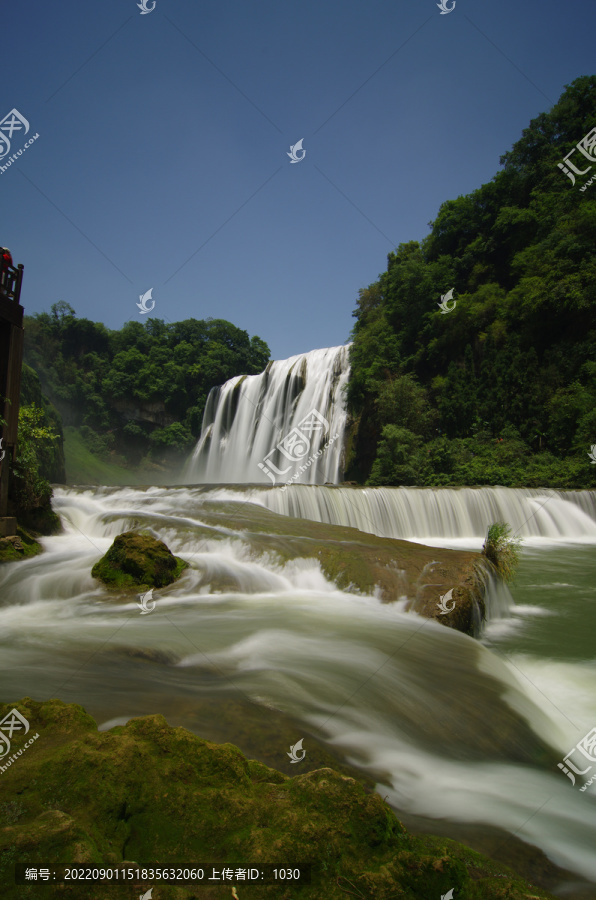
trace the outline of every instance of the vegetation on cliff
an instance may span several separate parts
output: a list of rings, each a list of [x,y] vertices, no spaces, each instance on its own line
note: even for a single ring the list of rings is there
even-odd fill
[[[269,348],[258,336],[253,337],[225,320],[213,319],[166,323],[160,319],[127,322],[120,330],[110,330],[100,323],[78,318],[70,305],[62,301],[52,305],[51,312],[25,317],[24,359],[39,375],[44,393],[61,414],[65,426],[75,426],[91,452],[125,466],[138,466],[145,457],[158,462],[179,460],[187,453],[199,433],[206,399],[211,388],[238,374],[255,374],[261,372],[269,360]]]
[[[515,876],[510,870],[449,839],[409,834],[377,793],[369,793],[355,780],[328,767],[290,777],[246,757],[233,744],[212,744],[181,728],[171,728],[160,714],[130,720],[127,725],[99,733],[93,719],[80,706],[55,700],[39,702],[26,698],[15,704],[0,704],[0,717],[15,706],[30,724],[30,735],[40,735],[2,774],[0,872],[5,900],[52,897],[89,898],[89,883],[14,885],[14,862],[36,867],[45,864],[105,867],[126,863],[141,867],[192,867],[202,863],[221,868],[265,864],[283,867],[312,866],[312,884],[300,886],[250,884],[250,888],[237,887],[238,897],[325,900],[338,900],[351,895],[369,900],[438,898],[452,889],[461,900],[547,900],[553,896]],[[198,887],[159,885],[159,898],[212,900],[231,896],[230,887],[210,884]],[[93,893],[104,898],[137,898],[149,885],[101,884]],[[25,742],[13,737],[13,754]]]
[[[57,533],[61,528],[60,520],[51,508],[52,489],[49,481],[64,481],[64,462],[61,417],[42,393],[38,376],[29,366],[23,365],[22,370],[18,424],[18,438],[16,460],[5,458],[4,464],[10,467],[8,507],[8,515],[17,519],[17,535],[0,539],[0,562],[10,562],[36,555],[42,551],[42,547],[35,539],[35,535]],[[4,424],[4,420],[0,418],[0,424]]]
[[[404,243],[388,256],[387,271],[360,293],[354,328],[348,401],[354,424],[350,438],[347,477],[373,485],[477,485],[596,487],[596,472],[587,454],[596,437],[596,189],[581,191],[581,176],[574,187],[557,166],[596,123],[596,75],[575,80],[551,111],[537,116],[501,162],[503,167],[490,182],[470,194],[443,203],[426,239]],[[456,308],[442,315],[437,302],[453,288]]]
[[[38,375],[28,366],[24,364],[22,372],[18,426],[17,449],[15,461],[7,460],[10,468],[8,514],[16,517],[21,527],[38,534],[51,534],[60,530],[60,520],[51,507],[52,488],[49,481],[64,481],[64,459],[62,445],[62,429],[60,416],[43,395]],[[29,545],[34,543],[29,535],[23,532],[24,545],[21,555]],[[12,554],[2,554],[2,559],[13,559]]]

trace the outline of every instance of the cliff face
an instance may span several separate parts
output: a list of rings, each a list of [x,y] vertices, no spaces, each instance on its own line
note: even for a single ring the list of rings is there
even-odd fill
[[[146,402],[140,403],[133,400],[122,398],[118,398],[113,400],[111,405],[119,414],[125,422],[145,423],[156,426],[165,427],[172,424],[178,419],[166,412],[165,405],[162,401]]]
[[[234,745],[209,743],[181,728],[173,728],[159,715],[133,719],[125,726],[98,733],[95,721],[79,706],[55,700],[39,702],[26,698],[15,704],[0,704],[0,719],[16,708],[30,729],[11,736],[11,750],[0,760],[2,785],[0,844],[0,875],[6,900],[29,898],[136,898],[149,887],[148,883],[108,884],[71,883],[67,885],[36,883],[14,884],[15,861],[28,866],[50,865],[192,868],[205,863],[217,868],[270,864],[282,867],[313,867],[310,885],[238,885],[237,897],[334,900],[351,895],[369,900],[438,898],[450,891],[469,900],[548,900],[553,896],[517,878],[511,872],[450,839],[410,835],[377,793],[369,793],[356,781],[328,767],[289,777],[243,755]],[[175,900],[212,899],[231,896],[230,886],[210,884],[199,886],[159,884],[159,897]]]

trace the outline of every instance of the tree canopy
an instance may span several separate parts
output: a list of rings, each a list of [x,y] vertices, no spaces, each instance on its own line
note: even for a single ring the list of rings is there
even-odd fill
[[[257,336],[250,338],[247,332],[222,319],[187,320],[170,324],[154,317],[144,321],[128,321],[120,330],[110,330],[100,323],[78,318],[70,304],[61,301],[52,305],[51,312],[26,317],[24,360],[38,373],[44,393],[61,413],[64,424],[78,426],[91,450],[115,450],[135,464],[149,449],[158,456],[167,447],[184,453],[199,434],[206,399],[211,389],[237,374],[258,374],[267,365],[270,355],[268,345]]]
[[[581,176],[574,186],[557,165],[596,124],[596,76],[574,80],[551,111],[535,118],[512,149],[501,158],[502,170],[474,192],[443,203],[426,239],[404,243],[388,256],[387,269],[375,283],[360,291],[355,316],[348,401],[354,423],[347,477],[375,484],[549,484],[573,487],[596,486],[596,472],[587,454],[596,439],[596,187],[583,190]],[[456,304],[454,311],[442,315],[437,303],[453,287]]]

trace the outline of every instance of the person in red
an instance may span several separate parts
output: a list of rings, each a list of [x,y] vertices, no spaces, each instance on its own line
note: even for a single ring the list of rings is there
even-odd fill
[[[3,274],[6,269],[13,266],[13,262],[12,257],[10,251],[6,248],[0,248],[0,280],[3,284],[5,279],[4,280]]]

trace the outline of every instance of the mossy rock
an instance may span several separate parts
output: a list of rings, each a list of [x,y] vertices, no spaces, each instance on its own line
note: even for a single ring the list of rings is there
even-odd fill
[[[163,587],[176,581],[184,569],[188,568],[188,563],[172,554],[166,544],[147,533],[130,531],[117,536],[105,556],[94,565],[91,572],[92,576],[99,579],[108,587],[117,588]]]
[[[20,526],[25,528],[29,532],[35,535],[55,535],[63,532],[62,523],[59,516],[54,511],[51,504],[51,497],[45,504],[27,509],[23,509],[9,497],[8,510],[8,515],[13,516],[18,520]]]
[[[8,537],[0,538],[0,563],[5,562],[11,562],[31,557],[40,554],[43,550],[42,546],[38,542],[30,533],[21,527],[17,525],[17,535]]]
[[[3,900],[55,897],[137,899],[150,884],[14,884],[15,861],[27,866],[56,865],[120,866],[125,861],[140,867],[191,867],[206,864],[221,868],[265,864],[286,868],[312,866],[312,880],[310,885],[237,885],[240,899],[339,900],[351,895],[368,900],[430,900],[455,889],[456,900],[553,900],[552,895],[525,882],[501,863],[495,864],[461,844],[446,838],[410,835],[377,793],[367,793],[358,782],[328,767],[290,777],[254,760],[247,760],[235,745],[210,743],[180,727],[171,727],[161,715],[141,717],[102,733],[82,707],[57,700],[39,702],[26,698],[16,703],[0,704],[0,718],[14,707],[28,720],[34,743],[17,756],[2,777],[0,845],[0,873]],[[211,900],[231,896],[230,885],[158,885],[159,900]],[[11,752],[18,755],[27,738],[15,735]]]

